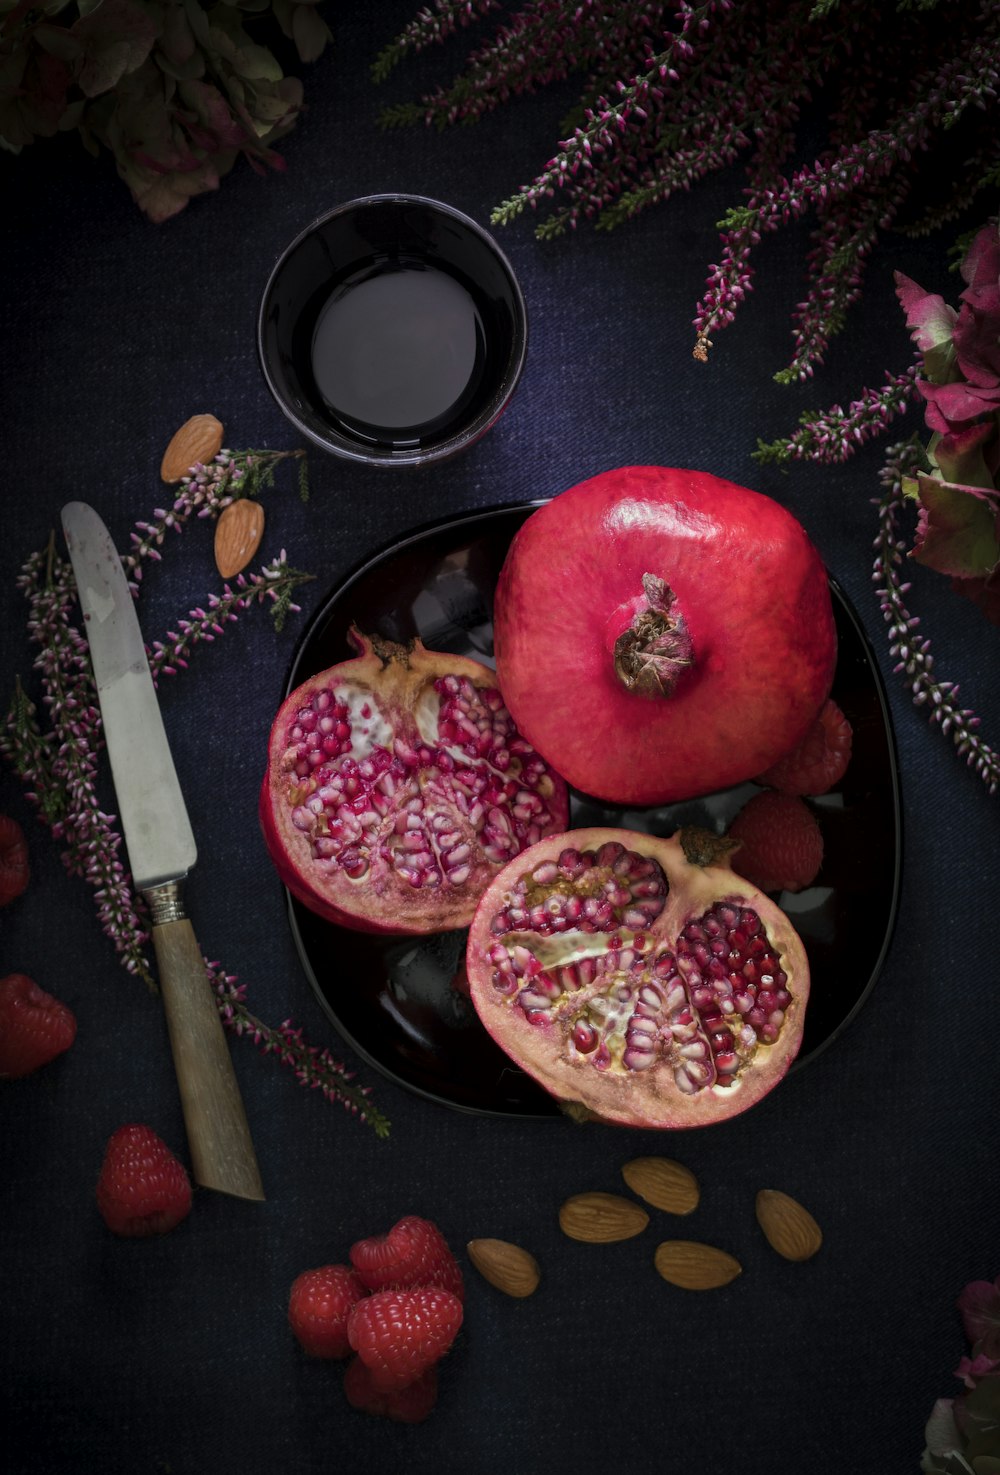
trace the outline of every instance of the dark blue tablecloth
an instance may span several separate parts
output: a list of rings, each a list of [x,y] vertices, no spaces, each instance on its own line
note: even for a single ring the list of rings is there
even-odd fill
[[[80,1025],[73,1050],[37,1076],[0,1086],[0,1463],[14,1475],[162,1475],[422,1471],[822,1472],[879,1475],[916,1469],[933,1400],[959,1390],[952,1370],[966,1348],[954,1301],[966,1282],[1000,1272],[996,1130],[997,804],[911,702],[893,672],[870,572],[883,447],[870,445],[842,467],[762,468],[750,458],[756,443],[791,431],[802,409],[846,401],[910,361],[911,346],[893,294],[893,266],[954,298],[945,252],[951,235],[888,240],[874,254],[862,303],[813,382],[782,388],[772,378],[789,358],[789,314],[801,294],[807,227],[793,227],[760,246],[757,289],[704,366],[691,359],[693,309],[718,248],[715,224],[743,185],[735,170],[609,234],[590,231],[542,244],[526,219],[501,236],[529,302],[528,367],[509,411],[481,444],[444,467],[387,475],[311,454],[311,500],[300,503],[290,477],[268,496],[265,550],[317,575],[282,634],[258,611],[243,618],[161,694],[201,853],[187,893],[203,948],[245,983],[254,1012],[273,1024],[289,1018],[356,1067],[393,1126],[385,1141],[240,1040],[232,1045],[268,1193],[261,1207],[202,1192],[183,1227],[151,1243],[116,1240],[100,1221],[92,1194],[106,1139],[124,1121],[146,1121],[184,1156],[183,1123],[158,1003],[116,963],[84,883],[68,876],[9,768],[0,771],[0,805],[27,829],[34,878],[27,894],[1,915],[2,971],[24,970],[72,1005]],[[860,1015],[833,1045],[749,1114],[701,1133],[669,1135],[460,1113],[411,1095],[354,1058],[309,990],[257,827],[256,794],[266,738],[298,632],[332,585],[370,551],[429,518],[553,495],[597,471],[630,462],[701,467],[773,495],[800,516],[871,637],[886,679],[903,781],[903,885],[897,925],[879,981]],[[34,690],[17,574],[26,555],[45,544],[67,499],[92,501],[124,549],[132,526],[165,500],[157,473],[166,438],[192,413],[218,414],[230,446],[292,448],[298,440],[267,395],[254,354],[255,310],[268,269],[287,240],[328,205],[371,192],[402,190],[442,197],[481,221],[549,158],[570,92],[538,93],[468,129],[380,133],[378,109],[458,67],[462,44],[371,85],[368,64],[414,8],[401,0],[366,16],[347,6],[331,15],[336,44],[305,76],[307,109],[282,148],[288,171],[262,179],[241,162],[218,190],[159,227],[141,217],[105,156],[95,162],[68,136],[2,160],[3,536],[0,540],[1,699],[19,673]],[[410,1212],[434,1219],[461,1255],[468,1282],[465,1328],[442,1370],[440,1404],[427,1424],[409,1429],[349,1409],[336,1368],[304,1359],[284,1320],[291,1280]],[[745,1274],[726,1291],[702,1297],[670,1288],[652,1270],[652,1249],[668,1221],[619,1246],[577,1245],[559,1232],[557,1207],[579,1190],[620,1190],[624,1161],[661,1152],[690,1164],[703,1184],[702,1206],[683,1230],[737,1254]],[[995,631],[938,577],[917,569],[911,599],[934,638],[940,668],[983,713],[986,738],[1000,730]],[[208,524],[198,524],[147,574],[142,620],[154,636],[217,588]],[[759,1187],[780,1187],[808,1204],[826,1234],[821,1255],[803,1267],[782,1263],[761,1239],[752,1208]],[[463,1245],[485,1235],[527,1246],[544,1267],[540,1291],[522,1303],[499,1296],[468,1267]]]

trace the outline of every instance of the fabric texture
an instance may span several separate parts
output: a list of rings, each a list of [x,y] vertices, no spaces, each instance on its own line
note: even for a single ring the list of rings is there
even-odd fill
[[[160,686],[162,710],[200,846],[186,900],[204,951],[246,984],[251,1010],[272,1025],[288,1019],[353,1066],[392,1126],[386,1141],[243,1040],[231,1041],[268,1197],[254,1206],[198,1190],[189,1220],[162,1240],[121,1242],[104,1230],[93,1197],[106,1139],[126,1121],[146,1122],[185,1158],[183,1122],[159,1003],[118,964],[82,880],[68,876],[11,770],[0,769],[0,805],[27,829],[33,883],[0,917],[3,971],[25,971],[75,1010],[79,1035],[67,1055],[39,1075],[0,1085],[0,1443],[8,1475],[310,1475],[314,1472],[587,1472],[847,1471],[860,1475],[917,1469],[933,1401],[960,1391],[952,1372],[966,1348],[955,1302],[965,1283],[999,1273],[993,906],[998,878],[996,805],[895,677],[870,574],[883,446],[876,442],[839,467],[761,468],[751,457],[757,442],[791,432],[802,410],[846,402],[911,361],[911,347],[893,291],[893,267],[953,299],[946,234],[884,242],[870,264],[863,301],[812,382],[784,388],[772,379],[790,355],[789,313],[801,296],[807,229],[789,228],[761,246],[754,292],[705,365],[693,361],[691,318],[717,244],[716,223],[743,185],[734,170],[608,234],[585,229],[548,243],[534,239],[531,216],[497,233],[523,287],[531,323],[527,367],[510,407],[481,443],[441,467],[373,471],[310,451],[311,499],[303,504],[287,468],[266,498],[265,555],[314,573],[282,633],[254,609]],[[451,1110],[386,1080],[340,1038],[306,981],[255,816],[268,732],[299,636],[330,590],[379,548],[432,520],[551,496],[603,469],[632,463],[700,467],[772,495],[801,518],[872,642],[885,685],[898,756],[903,813],[902,890],[896,926],[872,994],[841,1037],[749,1114],[701,1132],[665,1135]],[[381,7],[333,9],[334,48],[302,75],[308,108],[281,147],[288,171],[262,178],[240,161],[218,190],[159,227],[141,217],[106,156],[95,161],[67,136],[0,160],[7,206],[0,226],[5,466],[0,571],[0,696],[6,705],[17,673],[36,691],[17,575],[26,556],[45,546],[65,500],[90,500],[125,550],[133,525],[170,500],[157,475],[166,440],[192,413],[216,413],[230,446],[290,449],[300,443],[265,389],[254,346],[257,302],[276,255],[315,216],[341,200],[394,189],[442,198],[481,222],[550,158],[573,91],[562,87],[514,102],[472,129],[379,131],[378,110],[457,70],[468,34],[373,85],[369,63],[416,8],[396,0]],[[439,1405],[414,1429],[358,1413],[345,1402],[339,1366],[307,1360],[286,1326],[288,1289],[302,1269],[345,1260],[351,1244],[414,1212],[437,1222],[467,1273],[465,1326],[442,1368]],[[702,1204],[688,1221],[654,1211],[647,1232],[621,1245],[577,1244],[559,1231],[559,1204],[581,1190],[624,1191],[622,1164],[651,1153],[680,1159],[699,1176]],[[911,602],[988,739],[1000,729],[995,631],[939,577],[914,568]],[[138,610],[151,640],[218,589],[209,523],[191,524],[147,571]],[[745,1272],[725,1290],[701,1295],[671,1288],[653,1271],[654,1246],[667,1237],[698,1238],[736,1254]],[[754,1220],[754,1195],[778,1187],[807,1204],[825,1232],[822,1252],[806,1265],[785,1264],[767,1246]],[[484,1235],[522,1244],[542,1265],[541,1288],[527,1301],[507,1300],[476,1275],[463,1247]],[[345,961],[343,990],[366,986]],[[896,438],[921,428],[914,411]]]

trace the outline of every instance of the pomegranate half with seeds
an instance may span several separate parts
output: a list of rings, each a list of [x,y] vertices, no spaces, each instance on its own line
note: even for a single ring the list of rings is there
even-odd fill
[[[799,1050],[810,984],[805,948],[785,914],[766,896],[728,868],[729,843],[694,828],[663,839],[626,830],[587,828],[542,840],[511,862],[495,879],[476,910],[466,957],[473,1003],[484,1025],[508,1056],[575,1113],[641,1128],[690,1128],[724,1120],[753,1106],[783,1078]]]
[[[418,639],[405,646],[351,632],[360,654],[308,679],[285,699],[273,724],[260,800],[260,820],[267,848],[285,886],[309,908],[331,921],[362,931],[416,935],[468,926],[483,889],[512,857],[547,834],[565,829],[568,813],[567,788],[516,731],[489,668],[460,656],[428,651]]]
[[[766,496],[706,473],[640,465],[606,472],[570,488],[533,512],[515,535],[497,583],[494,622],[498,680],[518,729],[573,787],[613,804],[646,806],[691,798],[736,785],[765,770],[800,741],[828,696],[836,659],[836,636],[829,581],[817,552],[794,515]]]

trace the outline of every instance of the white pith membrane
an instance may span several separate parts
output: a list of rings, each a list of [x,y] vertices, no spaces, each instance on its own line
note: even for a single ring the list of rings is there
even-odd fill
[[[371,685],[342,677],[310,685],[280,738],[281,800],[291,827],[307,841],[312,884],[321,892],[334,877],[384,891],[393,879],[415,890],[461,888],[485,859],[493,872],[556,826],[550,806],[555,787],[544,762],[519,735],[496,687],[478,686],[466,676],[449,675],[406,686],[405,703],[395,688],[385,698]]]
[[[735,1097],[761,1051],[767,1055],[780,1038],[794,1001],[780,952],[759,913],[736,893],[697,907],[675,936],[665,937],[659,923],[668,903],[668,877],[656,859],[609,840],[595,850],[570,848],[524,872],[506,891],[505,905],[489,919],[489,939],[480,944],[490,968],[489,1007],[519,1013],[524,1023],[542,1031],[555,1061],[620,1079],[644,1077],[664,1095]],[[586,1085],[576,1077],[573,1095],[586,1102]],[[552,1088],[555,1072],[545,1081]]]

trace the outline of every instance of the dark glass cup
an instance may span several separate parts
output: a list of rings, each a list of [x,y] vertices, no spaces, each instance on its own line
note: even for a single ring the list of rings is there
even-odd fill
[[[267,280],[258,315],[257,342],[264,377],[280,409],[307,439],[335,455],[373,465],[419,465],[444,459],[473,444],[498,420],[520,379],[527,351],[527,319],[523,295],[509,262],[490,235],[473,220],[447,204],[419,196],[384,193],[335,206],[301,232],[282,253]]]

